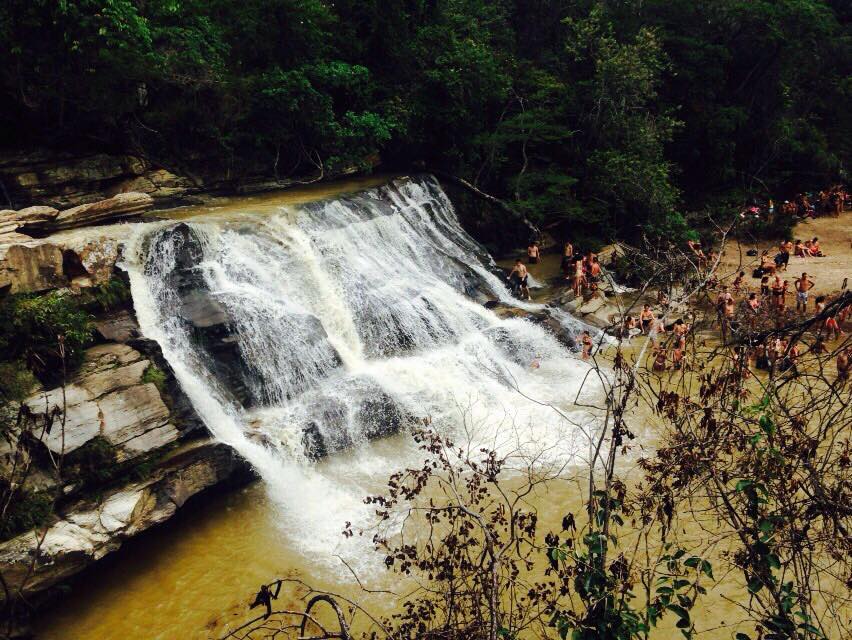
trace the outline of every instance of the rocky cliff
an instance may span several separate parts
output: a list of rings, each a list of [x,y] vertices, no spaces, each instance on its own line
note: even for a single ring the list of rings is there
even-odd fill
[[[97,311],[94,321],[94,345],[85,350],[81,364],[63,385],[36,389],[22,406],[28,420],[52,426],[35,439],[31,432],[11,430],[0,442],[0,479],[15,476],[7,471],[17,462],[18,444],[26,439],[26,462],[31,465],[24,481],[26,495],[55,495],[45,524],[0,543],[0,567],[8,593],[47,596],[55,586],[116,549],[141,532],[168,520],[188,499],[211,488],[252,478],[250,467],[229,448],[211,440],[206,429],[182,391],[157,344],[141,337],[131,301]],[[53,293],[82,299],[123,277],[116,266],[128,225],[114,224],[151,208],[155,201],[149,193],[131,192],[63,209],[43,205],[0,212],[0,296]],[[77,199],[70,190],[56,204]],[[145,174],[139,174],[134,184],[138,189]],[[63,176],[48,174],[57,185]]]

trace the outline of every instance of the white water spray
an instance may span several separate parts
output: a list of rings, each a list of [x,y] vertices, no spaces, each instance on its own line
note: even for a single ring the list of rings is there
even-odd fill
[[[191,402],[215,438],[233,447],[259,471],[280,509],[283,528],[305,552],[325,561],[342,542],[340,531],[344,519],[360,525],[370,517],[361,499],[390,473],[418,456],[414,447],[393,454],[367,442],[395,425],[404,428],[411,417],[430,416],[435,429],[474,445],[494,447],[502,452],[566,460],[584,448],[577,425],[592,419],[571,408],[587,369],[543,328],[522,319],[501,320],[481,304],[486,298],[512,299],[501,279],[492,273],[493,261],[461,228],[449,200],[433,179],[403,180],[355,196],[305,205],[263,217],[248,211],[221,219],[193,219],[178,233],[174,222],[139,225],[124,254],[137,314],[144,335],[157,341]],[[226,316],[227,340],[235,344],[248,395],[239,402],[185,315],[189,288]],[[318,441],[326,452],[354,448],[355,453],[314,463],[305,454],[306,433]],[[547,404],[572,417],[568,421]],[[186,266],[188,247],[194,264]]]

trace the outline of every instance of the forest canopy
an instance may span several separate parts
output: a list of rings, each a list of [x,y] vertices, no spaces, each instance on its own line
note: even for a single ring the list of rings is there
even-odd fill
[[[852,125],[849,102],[852,92],[852,4],[844,0],[400,0],[8,0],[0,5],[0,123],[8,152],[44,147],[141,154],[155,163],[202,175],[266,175],[284,179],[381,164],[394,169],[421,167],[450,172],[507,201],[537,223],[621,236],[650,228],[662,233],[683,223],[677,210],[693,210],[751,197],[780,197],[843,179],[848,166]]]

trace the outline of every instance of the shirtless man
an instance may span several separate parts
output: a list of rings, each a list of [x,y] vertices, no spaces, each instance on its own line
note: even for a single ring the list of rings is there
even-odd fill
[[[801,277],[795,281],[796,292],[796,310],[805,313],[810,289],[814,288],[814,282],[808,278],[807,273],[803,272]]]
[[[507,278],[507,280],[511,280],[513,275],[516,275],[518,284],[522,298],[526,297],[527,300],[531,300],[530,293],[528,287],[528,272],[527,268],[519,258],[515,263],[514,267]]]
[[[573,265],[573,253],[574,251],[573,246],[570,242],[566,241],[563,248],[561,267],[566,281],[571,279],[571,273]]]
[[[596,257],[591,259],[590,274],[591,280],[594,282],[598,281],[602,272],[601,266]]]
[[[777,309],[783,308],[783,303],[784,283],[780,275],[777,272],[773,281],[772,280],[771,289],[773,302],[773,306]]]
[[[722,312],[728,300],[732,299],[732,295],[729,291],[728,286],[723,286],[721,291],[717,297],[716,302],[717,309]]]
[[[527,250],[528,260],[529,264],[535,264],[539,263],[540,259],[540,249],[539,244],[536,240],[528,245]]]
[[[650,333],[653,325],[654,315],[653,311],[650,310],[650,305],[645,304],[640,314],[640,318],[642,333],[646,335]]]
[[[761,304],[758,298],[756,293],[752,292],[749,296],[747,303],[749,307],[752,311],[756,313],[760,308]]]

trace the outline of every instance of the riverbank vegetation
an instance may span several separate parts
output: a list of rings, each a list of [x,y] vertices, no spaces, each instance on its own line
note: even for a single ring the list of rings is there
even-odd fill
[[[130,0],[12,0],[0,6],[0,34],[6,44],[0,52],[0,121],[9,149],[99,150],[135,153],[187,175],[270,176],[311,181],[344,169],[371,166],[379,159],[388,168],[427,167],[449,172],[506,201],[542,227],[570,226],[574,234],[601,239],[636,236],[642,228],[666,235],[684,228],[680,212],[741,203],[749,196],[778,197],[830,184],[849,166],[852,45],[849,28],[852,12],[843,0],[720,0],[699,3],[688,0],[562,0],[555,2],[459,0],[382,3],[358,0],[136,1]]]

